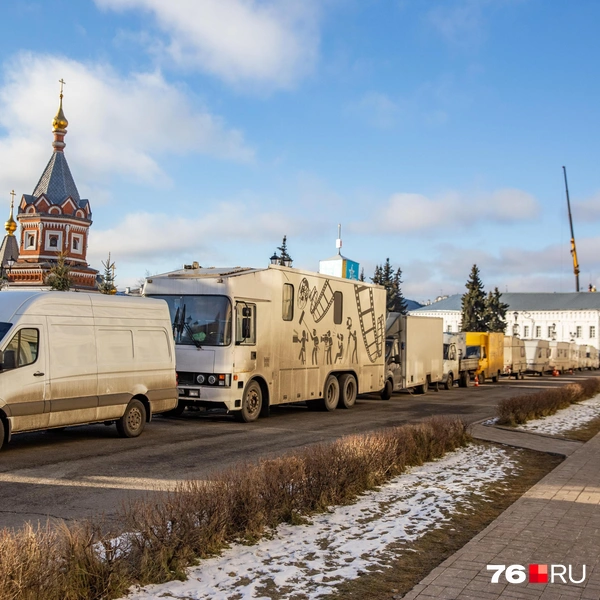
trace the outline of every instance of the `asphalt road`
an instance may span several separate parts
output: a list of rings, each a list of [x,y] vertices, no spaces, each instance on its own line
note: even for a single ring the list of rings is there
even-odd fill
[[[138,439],[121,439],[114,426],[94,425],[68,428],[64,430],[17,435],[0,453],[0,527],[21,527],[26,521],[46,523],[47,518],[71,520],[103,514],[110,518],[126,499],[156,489],[167,489],[183,479],[208,479],[212,472],[239,462],[278,454],[311,444],[333,440],[342,436],[418,421],[434,415],[457,415],[469,423],[493,416],[498,400],[518,394],[535,392],[542,388],[554,387],[597,374],[588,372],[559,377],[527,377],[524,381],[502,380],[498,383],[463,389],[432,391],[425,395],[396,394],[387,402],[376,396],[359,398],[354,408],[326,413],[309,411],[302,405],[272,408],[270,417],[251,424],[236,423],[230,416],[187,411],[179,418],[155,417]]]

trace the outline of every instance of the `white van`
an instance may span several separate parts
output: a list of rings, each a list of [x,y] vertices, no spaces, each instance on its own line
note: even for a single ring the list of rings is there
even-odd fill
[[[0,296],[0,447],[15,433],[96,422],[116,422],[119,434],[124,437],[137,437],[153,414],[172,410],[177,404],[177,392],[174,345],[168,308],[164,301],[89,293],[36,291],[1,291]]]

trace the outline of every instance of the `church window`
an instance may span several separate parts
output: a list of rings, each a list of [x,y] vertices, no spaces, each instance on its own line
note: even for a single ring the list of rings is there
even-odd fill
[[[25,248],[28,249],[36,249],[36,233],[34,232],[27,232],[25,235]]]
[[[58,246],[58,236],[54,235],[51,235],[49,238],[49,243],[50,247],[55,248],[59,247]]]
[[[76,238],[74,238],[73,241],[73,250],[78,250],[79,248],[79,240]]]

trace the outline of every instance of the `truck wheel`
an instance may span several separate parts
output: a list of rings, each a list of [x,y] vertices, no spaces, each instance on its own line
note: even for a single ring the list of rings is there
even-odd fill
[[[339,379],[339,384],[340,392],[339,390],[340,399],[339,397],[338,407],[348,409],[355,405],[357,394],[357,382],[353,374],[342,374]]]
[[[177,417],[182,415],[185,410],[187,406],[186,406],[185,402],[181,401],[178,401],[178,403],[176,407],[170,410],[160,414],[162,415],[160,416],[171,417]]]
[[[468,372],[462,372],[460,375],[459,386],[463,388],[465,388],[469,387],[470,383],[470,376]]]
[[[0,421],[0,450],[3,446],[5,437],[5,430],[4,423],[1,418]]]
[[[452,389],[454,382],[452,374],[448,374],[447,380],[446,381],[444,385],[445,389],[448,390]]]
[[[321,409],[327,411],[333,411],[337,406],[340,394],[340,385],[336,375],[330,375],[326,381],[324,388],[323,397],[321,400]]]
[[[143,431],[146,421],[146,409],[142,402],[136,399],[132,399],[129,403],[123,415],[116,423],[117,431],[121,437],[131,438],[139,436]]]
[[[392,397],[393,391],[393,384],[392,380],[388,379],[387,381],[386,379],[385,385],[383,389],[380,393],[380,396],[382,400],[388,400]]]
[[[497,383],[499,378],[499,376],[497,375],[491,377],[491,381],[494,383]]]
[[[429,387],[427,379],[423,384],[416,386],[415,390],[418,395],[426,394]]]
[[[485,372],[481,372],[478,376],[479,385],[480,384],[484,384],[485,382]]]
[[[233,413],[238,421],[248,423],[257,420],[260,414],[262,406],[262,391],[260,386],[257,381],[254,380],[249,383],[244,392],[242,400],[242,409]]]

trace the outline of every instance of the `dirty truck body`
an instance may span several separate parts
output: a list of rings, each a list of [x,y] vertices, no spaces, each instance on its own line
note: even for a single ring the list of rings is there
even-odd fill
[[[467,387],[470,381],[474,376],[478,368],[479,362],[477,358],[467,358],[466,347],[466,333],[454,333],[444,332],[443,337],[443,382],[446,389],[449,389],[453,386],[454,382],[458,382],[460,387]]]
[[[517,379],[523,379],[527,367],[524,341],[518,337],[514,336],[504,336],[504,364],[503,375],[509,377],[513,376]]]
[[[386,325],[386,349],[387,367],[386,384],[382,394],[383,398],[389,397],[393,391],[408,390],[414,390],[418,393],[425,393],[430,386],[443,382],[443,319],[432,317],[421,317],[389,313]]]
[[[152,414],[173,409],[177,404],[177,391],[174,348],[166,303],[146,299],[77,292],[23,291],[3,291],[0,296],[0,445],[15,433],[96,422],[116,423],[120,434],[125,437],[134,437],[140,434]]]
[[[379,391],[384,387],[385,362],[384,349],[386,292],[384,288],[366,283],[275,265],[264,268],[202,268],[195,265],[181,270],[148,278],[144,287],[144,295],[164,299],[169,306],[176,349],[180,409],[186,406],[227,409],[242,421],[249,422],[268,414],[269,406],[306,400],[309,407],[332,410],[338,406],[348,408],[354,404],[357,394]]]
[[[495,383],[504,370],[504,333],[498,333],[466,332],[467,356],[470,358],[477,356],[479,364],[476,374],[480,383],[484,383],[486,379],[490,378]]]

